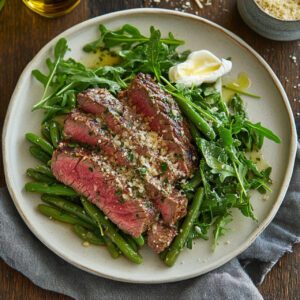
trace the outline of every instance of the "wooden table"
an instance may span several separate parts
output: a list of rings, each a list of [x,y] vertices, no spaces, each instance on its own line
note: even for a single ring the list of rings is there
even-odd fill
[[[56,19],[45,19],[33,13],[23,5],[21,0],[8,0],[0,14],[0,86],[1,96],[0,115],[1,129],[3,123],[7,107],[12,93],[19,76],[26,65],[38,51],[41,47],[58,34],[75,24],[96,16],[118,10],[140,7],[158,7],[183,10],[202,16],[215,22],[237,34],[261,54],[273,69],[283,84],[291,103],[295,116],[299,118],[296,113],[300,111],[300,99],[299,88],[294,88],[299,82],[299,66],[292,61],[291,56],[296,56],[299,63],[300,57],[300,41],[288,42],[277,42],[268,40],[257,35],[244,24],[238,13],[235,0],[212,0],[212,5],[199,10],[193,1],[165,0],[156,3],[152,0],[88,0],[82,1],[76,9],[66,16]],[[299,299],[300,291],[300,245],[296,245],[291,254],[286,254],[272,270],[259,289],[265,299]],[[20,273],[7,266],[4,262],[0,259],[0,299],[48,299],[65,300],[71,298],[52,292],[46,291],[36,286]],[[0,164],[0,186],[5,186],[2,158]]]

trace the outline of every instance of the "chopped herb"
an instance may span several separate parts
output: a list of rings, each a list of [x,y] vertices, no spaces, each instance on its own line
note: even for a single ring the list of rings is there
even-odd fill
[[[98,190],[96,193],[99,197],[100,193]]]
[[[87,169],[91,172],[93,172],[93,168],[91,167],[90,167]]]
[[[106,114],[110,111],[109,110],[107,107],[104,111],[104,114]]]
[[[168,114],[171,119],[175,120],[176,118],[176,116],[172,113],[174,112],[170,111],[169,114]]]
[[[145,166],[141,166],[143,167],[140,167],[139,171],[140,175],[145,176],[147,172],[147,168]]]
[[[130,150],[128,154],[128,159],[132,162],[134,159],[134,157],[131,150]]]
[[[161,201],[163,204],[166,197],[162,196],[161,199]]]
[[[168,184],[169,182],[170,181],[166,178],[164,181],[165,184]]]
[[[136,197],[144,199],[144,196],[138,192],[136,193]]]
[[[68,147],[73,148],[77,147],[80,145],[78,143],[72,142],[74,143],[70,143],[69,142]]]
[[[122,191],[119,189],[115,191],[116,196],[117,195],[121,195]]]
[[[110,130],[108,126],[106,124],[104,125],[103,125],[101,129],[107,131],[109,131]]]
[[[125,201],[123,197],[121,197],[120,196],[119,201],[121,204],[125,203]]]
[[[136,218],[140,217],[139,216],[139,214],[136,214]]]
[[[183,156],[184,155],[176,153],[173,155],[177,158],[181,158],[182,160]]]
[[[164,174],[168,169],[168,163],[166,162],[161,162],[160,167],[161,170],[161,174]]]
[[[88,134],[90,135],[88,136],[90,136],[94,135],[93,134],[92,130],[91,132],[90,130]]]

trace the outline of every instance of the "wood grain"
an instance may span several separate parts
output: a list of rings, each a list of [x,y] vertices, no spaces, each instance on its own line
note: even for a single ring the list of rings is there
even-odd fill
[[[237,11],[235,0],[212,0],[213,5],[198,9],[195,3],[191,0],[191,7],[187,6],[187,1],[165,0],[155,3],[151,0],[127,0],[123,1],[89,0],[82,1],[74,11],[67,15],[57,19],[46,19],[35,14],[23,5],[21,0],[11,0],[6,2],[4,8],[0,13],[0,88],[1,94],[0,117],[0,126],[2,126],[9,101],[19,76],[26,65],[34,56],[38,50],[59,33],[76,24],[87,19],[106,13],[118,10],[140,7],[157,7],[184,10],[189,13],[193,13],[211,20],[230,30],[242,38],[256,50],[268,62],[283,84],[291,103],[295,117],[300,110],[300,98],[298,85],[300,72],[299,66],[292,61],[291,56],[296,56],[300,61],[300,41],[282,42],[271,41],[261,37],[255,33],[244,24]],[[300,299],[300,245],[296,245],[292,253],[286,254],[272,270],[259,289],[265,299]],[[44,290],[36,286],[20,273],[7,266],[4,262],[0,259],[0,299],[29,299],[64,300],[72,298]],[[5,186],[3,166],[1,157],[0,164],[0,185]]]

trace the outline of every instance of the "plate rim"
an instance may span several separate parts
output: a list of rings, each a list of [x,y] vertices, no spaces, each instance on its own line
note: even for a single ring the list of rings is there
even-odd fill
[[[4,171],[7,186],[15,206],[26,225],[35,236],[49,249],[64,260],[80,269],[101,277],[123,282],[148,284],[174,282],[196,277],[218,268],[237,256],[250,246],[254,241],[258,237],[274,218],[283,200],[289,185],[292,176],[296,154],[297,146],[297,133],[293,113],[287,96],[281,83],[272,69],[264,59],[249,45],[243,40],[235,34],[219,25],[207,19],[192,14],[175,11],[167,9],[149,8],[136,8],[106,14],[89,19],[73,26],[57,35],[41,48],[38,52],[26,66],[20,76],[10,100],[3,126],[2,137],[2,147]],[[24,78],[34,61],[38,60],[42,54],[55,44],[59,38],[69,35],[86,27],[92,26],[116,17],[142,13],[151,14],[159,14],[174,15],[183,18],[191,19],[208,25],[215,29],[219,30],[235,43],[242,47],[258,60],[261,66],[264,67],[271,77],[285,105],[286,110],[288,114],[291,134],[289,158],[283,182],[276,201],[269,212],[268,216],[262,222],[252,233],[249,238],[236,249],[226,256],[219,262],[215,265],[205,268],[199,272],[192,272],[188,275],[182,276],[178,275],[162,280],[157,280],[153,279],[147,280],[134,280],[102,273],[91,269],[78,263],[67,257],[66,253],[62,253],[54,247],[48,244],[48,241],[35,230],[35,226],[28,220],[20,207],[16,196],[13,189],[13,177],[7,165],[8,153],[9,149],[7,149],[6,144],[8,124],[13,106],[20,86]]]

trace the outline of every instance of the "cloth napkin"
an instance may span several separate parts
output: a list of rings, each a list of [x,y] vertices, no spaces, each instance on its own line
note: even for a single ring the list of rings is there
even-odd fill
[[[273,221],[246,251],[223,266],[207,274],[191,279],[175,283],[159,284],[153,285],[124,283],[98,277],[78,269],[55,255],[38,240],[26,226],[17,212],[6,188],[0,189],[0,255],[6,263],[26,276],[35,284],[45,289],[65,294],[79,300],[91,299],[128,299],[132,300],[139,299],[187,300],[200,299],[220,299],[224,300],[263,299],[256,286],[262,283],[266,275],[285,252],[292,251],[293,244],[300,241],[300,148],[298,144],[298,152],[293,177],[288,191],[282,205]]]

